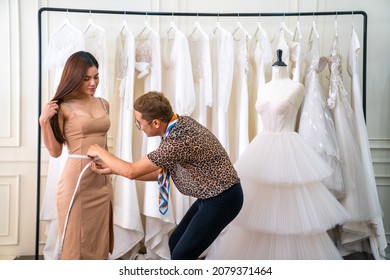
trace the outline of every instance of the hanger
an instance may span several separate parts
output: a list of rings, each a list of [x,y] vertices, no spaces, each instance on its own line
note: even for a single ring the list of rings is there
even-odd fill
[[[127,28],[126,15],[126,11],[124,11],[124,17],[122,21],[122,27],[120,33],[121,34],[123,35],[124,32],[127,31],[128,27]]]
[[[88,20],[88,23],[84,31],[85,34],[91,27],[93,27],[97,29],[102,32],[105,32],[105,30],[101,27],[94,23],[94,22],[91,16],[91,10],[90,12],[90,16]]]
[[[196,31],[198,31],[203,34],[205,33],[202,28],[199,22],[198,17],[199,17],[197,13],[197,18],[194,24],[193,30],[192,31],[189,36],[189,40],[190,38],[191,40],[196,33]]]
[[[91,9],[89,12],[89,16],[88,23],[85,29],[84,28],[84,33],[86,33],[93,24],[94,24],[91,16]]]
[[[258,38],[259,32],[261,32],[262,26],[260,22],[258,22],[257,25],[254,35],[255,38]]]
[[[296,41],[297,39],[300,40],[302,39],[302,34],[300,28],[300,13],[298,16],[298,21],[297,21],[295,30],[293,40]]]
[[[62,24],[53,34],[53,35],[55,34],[67,26],[81,31],[82,32],[79,28],[72,24],[68,16],[68,9],[66,15],[66,16]]]
[[[68,25],[72,25],[68,16],[68,10],[67,8],[66,16],[63,23],[58,30],[60,30],[66,26]]]
[[[260,14],[259,12],[259,16],[258,18],[256,30],[254,34],[254,36],[257,40],[259,37],[260,36],[261,36],[262,31],[263,33],[263,29],[260,19]]]
[[[236,27],[234,31],[233,30],[232,34],[235,39],[235,35],[236,35],[238,31],[242,31],[243,32],[245,37],[249,39],[251,39],[252,38],[248,31],[244,28],[239,20],[239,18],[236,23]]]
[[[216,25],[213,31],[214,35],[215,34],[217,30],[222,29],[222,27],[219,21],[219,14],[218,12]]]
[[[169,29],[167,30],[167,34],[169,35],[171,31],[176,29],[176,26],[174,20],[174,15],[172,11],[172,17],[170,23]]]
[[[336,12],[334,25],[335,27],[335,37],[338,37],[338,31],[337,16],[337,12]]]
[[[68,25],[73,25],[68,17],[67,16],[64,20],[63,24],[60,26],[59,30]]]
[[[174,20],[173,22],[173,18],[170,23],[170,26],[168,30],[167,31],[168,39],[170,34],[171,35],[173,33],[171,32],[176,30],[176,26]]]
[[[319,34],[317,30],[316,25],[314,18],[313,18],[311,31],[309,36],[309,40],[310,38],[311,40],[313,33],[316,37],[317,40],[319,38]]]
[[[287,26],[284,20],[284,16],[283,19],[281,23],[280,24],[280,30],[282,30],[288,33],[290,36],[294,36],[294,34]]]
[[[148,31],[152,30],[152,29],[148,20],[146,18],[144,22],[144,26],[143,28],[140,32],[138,36],[141,38],[141,36],[145,33],[143,32]]]
[[[200,25],[199,21],[197,21],[194,23],[194,27],[192,31],[189,36],[190,39],[192,39],[196,32],[197,31],[203,32],[203,31]]]
[[[261,31],[262,26],[260,20],[260,14],[259,12],[258,22],[257,20],[257,25],[254,35],[255,38],[257,38],[258,32]]]
[[[127,32],[128,28],[126,20],[123,20],[122,23],[122,27],[120,32],[123,36],[123,33]]]

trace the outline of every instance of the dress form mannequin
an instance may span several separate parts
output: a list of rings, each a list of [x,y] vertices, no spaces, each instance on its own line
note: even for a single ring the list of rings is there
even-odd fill
[[[304,95],[304,86],[298,82],[293,81],[289,78],[287,66],[279,59],[273,66],[272,80],[266,84],[256,103],[256,110],[261,116],[263,131],[257,134],[244,152],[234,164],[242,183],[245,200],[241,211],[236,218],[212,245],[206,259],[269,259],[280,260],[284,259],[297,260],[343,259],[327,232],[328,230],[346,221],[350,218],[349,214],[323,184],[321,181],[332,173],[330,166],[310,147],[298,133],[294,131],[298,111]],[[279,52],[278,57],[282,58]]]
[[[304,86],[300,83],[294,81],[290,79],[287,65],[282,61],[282,50],[278,50],[277,53],[278,59],[272,66],[272,78],[270,82],[266,83],[262,92],[263,96],[257,102],[256,107],[257,111],[260,111],[258,107],[262,101],[268,100],[266,101],[276,100],[287,99],[298,109],[303,99],[304,95]]]

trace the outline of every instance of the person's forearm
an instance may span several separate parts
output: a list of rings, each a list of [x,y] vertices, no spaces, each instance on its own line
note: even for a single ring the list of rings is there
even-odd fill
[[[159,172],[158,170],[156,171],[154,171],[149,173],[135,178],[136,180],[143,181],[157,181],[158,176]]]
[[[97,144],[92,144],[87,153],[88,156],[92,158],[97,157],[104,163],[101,168],[96,168],[107,174],[114,174],[122,176],[134,180],[156,180],[158,175],[157,170],[158,172],[159,167],[149,160],[147,156],[143,157],[135,163],[125,161],[117,157]]]
[[[60,156],[62,153],[62,144],[58,143],[58,142],[55,137],[49,121],[40,121],[40,123],[42,134],[43,141],[51,156],[56,158]]]

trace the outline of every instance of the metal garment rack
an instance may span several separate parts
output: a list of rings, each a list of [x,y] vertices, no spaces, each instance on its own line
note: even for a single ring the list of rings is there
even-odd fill
[[[344,11],[322,12],[300,12],[254,13],[207,13],[185,12],[164,12],[142,11],[110,10],[79,9],[67,8],[59,8],[41,7],[38,12],[38,59],[39,63],[38,76],[38,119],[41,113],[42,91],[41,93],[42,79],[42,25],[42,12],[49,12],[81,13],[96,14],[130,15],[157,16],[164,16],[209,17],[268,17],[301,16],[328,16],[351,15],[363,15],[363,68],[362,85],[363,101],[362,99],[364,116],[366,115],[366,68],[367,46],[367,14],[363,11]],[[39,243],[40,209],[40,187],[41,183],[40,179],[41,175],[41,130],[38,122],[37,166],[37,181],[36,214],[36,228],[35,251],[35,259],[39,260]]]

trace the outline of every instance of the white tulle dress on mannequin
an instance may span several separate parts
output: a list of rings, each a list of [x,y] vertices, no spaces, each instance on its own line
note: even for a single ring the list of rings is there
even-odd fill
[[[303,85],[289,79],[287,66],[273,66],[272,80],[266,84],[262,94],[256,105],[257,111],[261,114],[263,123],[263,131],[254,138],[247,149],[234,165],[241,179],[245,199],[243,208],[238,216],[227,229],[214,243],[207,257],[209,259],[342,259],[338,250],[328,235],[327,230],[348,220],[350,216],[341,205],[320,181],[331,174],[331,169],[294,129],[298,110],[303,98]]]

